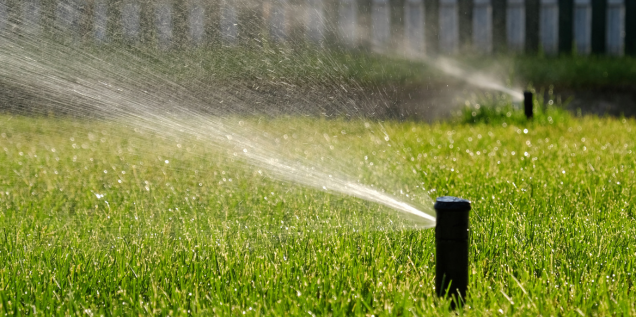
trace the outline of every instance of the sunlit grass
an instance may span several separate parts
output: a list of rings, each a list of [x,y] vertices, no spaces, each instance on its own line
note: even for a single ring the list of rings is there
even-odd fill
[[[523,108],[523,101],[513,102],[510,96],[501,94],[485,93],[474,97],[476,101],[472,102],[466,101],[464,107],[459,110],[455,118],[457,123],[472,124],[495,124],[504,126],[511,125],[525,125],[528,121]],[[544,98],[544,92],[533,89],[529,89],[533,94],[533,115],[532,122],[537,125],[559,125],[568,124],[572,115],[565,108],[570,100],[564,100],[559,96],[555,96],[551,89]]]
[[[0,283],[0,311],[9,314],[150,314],[169,315],[203,314],[264,315],[437,315],[446,313],[449,303],[434,297],[434,235],[432,230],[407,230],[391,224],[396,215],[375,204],[281,182],[195,140],[175,141],[119,124],[85,120],[1,116],[0,121]],[[469,296],[462,315],[635,315],[634,276],[636,261],[634,204],[636,121],[585,117],[554,122],[475,124],[384,122],[390,142],[375,142],[361,121],[294,119],[263,121],[260,128],[280,135],[291,146],[329,141],[315,131],[325,131],[338,157],[349,162],[335,165],[340,170],[350,165],[349,175],[371,185],[416,196],[423,203],[430,196],[457,195],[472,200]]]

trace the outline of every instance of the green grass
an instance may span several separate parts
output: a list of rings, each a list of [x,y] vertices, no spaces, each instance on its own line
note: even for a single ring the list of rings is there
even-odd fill
[[[320,315],[447,315],[449,303],[434,296],[434,231],[403,229],[387,220],[396,220],[396,214],[375,204],[270,179],[195,140],[176,140],[140,132],[122,124],[70,119],[14,117],[0,116],[0,311],[7,315],[45,314],[132,315]],[[417,196],[419,201],[431,203],[425,196],[457,195],[472,200],[470,248],[470,293],[461,315],[636,315],[634,292],[636,221],[635,217],[636,121],[586,117],[555,121],[455,124],[383,123],[391,142],[372,139],[361,121],[290,119],[250,121],[275,135],[290,134],[280,141],[297,147],[324,132],[352,175],[376,186]]]
[[[523,101],[513,102],[510,96],[502,94],[493,94],[487,92],[474,97],[474,102],[467,101],[463,108],[457,111],[455,118],[455,122],[465,124],[499,124],[505,127],[510,124],[523,125],[527,124],[527,119],[523,109]],[[569,123],[571,116],[565,108],[569,100],[563,101],[560,96],[555,96],[552,90],[549,90],[547,96],[544,98],[544,92],[530,89],[533,94],[533,114],[532,123],[540,125],[551,125],[555,124],[560,125]]]

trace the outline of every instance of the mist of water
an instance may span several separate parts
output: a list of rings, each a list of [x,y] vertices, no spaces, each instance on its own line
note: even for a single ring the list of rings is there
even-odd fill
[[[259,18],[238,20],[244,7],[259,10],[259,1],[221,1],[220,39],[227,49],[216,52],[226,64],[250,62],[253,68],[267,69],[267,79],[256,72],[249,81],[233,74],[237,66],[218,64],[205,70],[200,64],[206,49],[203,45],[205,6],[199,2],[191,3],[185,23],[191,41],[190,48],[183,49],[175,37],[185,31],[176,29],[176,8],[163,2],[154,3],[155,23],[147,23],[141,15],[142,7],[136,2],[127,1],[123,3],[120,22],[115,21],[106,2],[99,1],[94,4],[94,45],[86,45],[78,38],[80,6],[59,7],[52,21],[39,11],[38,2],[30,2],[22,8],[21,18],[10,28],[0,24],[0,84],[18,92],[14,99],[3,102],[26,101],[43,113],[50,111],[80,116],[88,115],[116,120],[166,136],[196,138],[215,148],[240,155],[244,162],[267,171],[274,177],[319,189],[356,197],[387,206],[409,216],[420,226],[433,226],[435,221],[430,206],[417,205],[413,200],[406,202],[380,190],[363,184],[348,172],[351,165],[337,157],[332,157],[327,164],[279,150],[255,126],[241,125],[230,118],[255,115],[284,116],[325,115],[329,116],[362,117],[382,111],[386,102],[382,93],[364,88],[346,77],[347,68],[338,63],[321,43],[328,32],[343,35],[345,46],[354,46],[362,37],[355,33],[356,8],[352,1],[344,1],[339,7],[339,25],[327,24],[322,1],[310,1],[306,9],[280,0],[270,3],[262,13],[267,15],[271,44],[262,43],[258,34],[264,30]],[[449,58],[427,58],[418,53],[423,48],[422,9],[414,8],[409,16],[409,54],[447,74],[477,87],[509,94],[515,101],[523,98],[521,91],[509,88],[497,80],[480,72],[472,72]],[[289,21],[295,17],[289,12],[304,12],[307,25],[305,37],[316,49],[312,56],[303,60],[287,48],[294,42]],[[369,35],[377,51],[382,52],[389,44],[390,27],[388,6],[383,2],[375,3],[373,34]],[[246,39],[260,51],[245,57],[248,61],[232,56],[250,51],[244,47]],[[156,29],[155,39],[147,43],[141,43],[149,27]],[[4,22],[8,20],[7,7],[0,2]],[[122,33],[118,35],[109,30],[118,23]],[[183,72],[185,79],[169,73]],[[63,35],[56,40],[46,34]],[[316,70],[299,76],[297,72],[306,72],[311,69]],[[387,135],[380,126],[378,133]],[[294,83],[288,76],[297,76]]]
[[[462,67],[458,62],[448,58],[441,57],[437,58],[423,58],[422,60],[428,64],[440,70],[446,74],[464,81],[476,87],[497,91],[510,95],[514,101],[523,101],[523,94],[522,90],[509,88],[496,79],[481,72],[473,72],[466,69],[466,67]]]
[[[267,101],[238,83],[224,83],[210,88],[203,94],[199,91],[193,91],[191,87],[200,87],[205,84],[193,79],[190,87],[173,81],[161,74],[152,70],[153,66],[141,58],[124,50],[115,50],[117,59],[124,61],[118,64],[88,50],[69,47],[60,43],[33,36],[26,35],[21,37],[2,36],[0,48],[0,75],[2,81],[23,92],[41,99],[51,110],[78,115],[89,114],[108,119],[122,121],[129,125],[171,137],[191,137],[203,142],[208,146],[237,153],[244,162],[269,172],[272,177],[326,191],[355,197],[380,204],[393,209],[412,221],[414,226],[422,228],[432,227],[436,223],[430,205],[421,205],[414,201],[408,202],[361,183],[346,173],[346,162],[333,161],[327,165],[283,154],[263,141],[262,132],[253,127],[239,125],[232,117],[241,115],[245,110]],[[293,107],[337,107],[336,112],[354,111],[371,106],[357,103],[348,96],[357,88],[354,84],[335,81],[333,85],[336,89],[330,96],[311,100],[311,95],[295,99],[291,103]],[[303,111],[289,110],[288,114],[297,114]],[[268,110],[271,105],[261,105]],[[157,59],[162,56],[149,54]]]

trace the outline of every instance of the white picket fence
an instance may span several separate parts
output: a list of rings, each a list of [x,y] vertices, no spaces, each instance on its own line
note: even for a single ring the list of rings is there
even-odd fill
[[[540,0],[540,21],[539,25],[540,29],[539,33],[540,35],[540,40],[544,53],[548,55],[554,55],[558,53],[558,44],[559,36],[558,38],[559,26],[559,9],[557,0]]]
[[[607,17],[607,24],[606,33],[607,45],[606,49],[608,54],[615,55],[622,55],[624,47],[625,19],[625,9],[623,0],[608,0]],[[635,19],[636,15],[630,18]]]
[[[439,53],[453,55],[468,47],[475,53],[490,54],[495,50],[492,0],[473,0],[470,44],[460,43],[460,12],[458,0],[438,0],[437,25],[427,24],[427,8],[428,0],[403,0],[403,18],[393,22],[391,0],[368,0],[370,25],[364,26],[360,24],[361,13],[359,0],[304,0],[304,14],[300,17],[290,16],[291,0],[269,0],[263,2],[264,27],[272,43],[287,43],[290,39],[290,24],[292,20],[303,20],[305,40],[320,47],[324,46],[329,34],[334,34],[338,42],[346,47],[353,48],[368,43],[373,50],[382,53],[399,53],[410,56],[417,56],[429,53],[428,46],[435,40]],[[112,37],[110,33],[114,23],[120,28],[121,36],[128,41],[138,41],[147,25],[142,21],[142,3],[138,0],[120,0],[120,17],[113,16],[110,0],[22,0],[12,4],[19,3],[18,11],[19,31],[34,35],[41,34],[43,30],[43,2],[55,1],[54,22],[57,29],[66,30],[71,34],[78,32],[84,14],[90,12],[92,38],[98,43],[108,43]],[[237,45],[241,28],[239,16],[238,0],[218,0],[218,10],[210,10],[209,0],[177,0],[186,2],[186,32],[193,46],[205,45],[212,14],[218,14],[217,18],[220,37],[223,43],[230,46]],[[505,19],[505,46],[509,52],[524,52],[527,45],[527,6],[525,0],[506,0]],[[539,47],[546,56],[559,54],[559,0],[539,0],[538,33]],[[626,12],[624,0],[606,0],[605,50],[607,54],[620,56],[624,54]],[[159,49],[169,49],[175,45],[175,0],[156,0],[150,2],[152,6],[154,36]],[[593,10],[591,0],[574,0],[572,21],[574,52],[583,55],[592,53],[592,18]],[[0,0],[0,32],[11,32],[9,0]],[[434,38],[427,38],[427,28],[435,28]],[[328,14],[328,6],[334,6],[335,17]],[[627,18],[636,19],[636,15]]]
[[[585,55],[591,53],[592,15],[592,9],[591,0],[575,0],[574,13],[574,36],[575,48],[578,53]]]
[[[406,53],[410,56],[414,57],[423,54],[425,51],[425,40],[424,29],[425,25],[424,12],[424,5],[422,0],[407,0],[405,4],[404,17],[404,36],[406,43]]]
[[[474,48],[478,53],[487,54],[491,53],[493,50],[493,37],[492,8],[490,0],[475,0],[473,10],[473,35],[472,39]]]
[[[441,52],[447,54],[452,54],[456,53],[459,47],[459,28],[458,5],[458,0],[440,0],[439,9],[439,47]]]
[[[196,45],[200,45],[203,43],[205,36],[205,19],[206,15],[202,0],[193,0],[189,2],[188,11],[188,33],[192,41]],[[236,14],[234,14],[235,18],[236,21]],[[236,39],[236,33],[234,37]]]
[[[526,30],[526,10],[524,0],[507,0],[506,25],[507,44],[510,51],[517,52],[521,52],[525,50]]]

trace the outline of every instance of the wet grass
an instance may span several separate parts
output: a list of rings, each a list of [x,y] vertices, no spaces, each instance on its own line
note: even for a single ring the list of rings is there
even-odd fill
[[[143,133],[123,124],[81,120],[1,116],[0,123],[0,311],[8,315],[41,314],[135,315],[139,314],[178,315],[447,315],[449,303],[434,296],[434,231],[412,230],[391,224],[395,214],[375,204],[277,181],[193,140],[176,140]],[[469,296],[461,315],[635,315],[634,292],[636,218],[635,209],[636,121],[587,117],[556,121],[456,124],[384,123],[391,142],[372,139],[361,121],[294,119],[264,122],[262,128],[280,134],[281,142],[307,142],[313,131],[325,131],[335,147],[367,183],[415,195],[424,203],[429,196],[456,195],[472,200]]]

